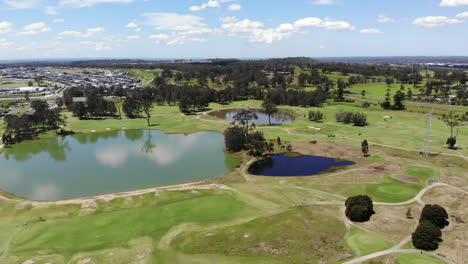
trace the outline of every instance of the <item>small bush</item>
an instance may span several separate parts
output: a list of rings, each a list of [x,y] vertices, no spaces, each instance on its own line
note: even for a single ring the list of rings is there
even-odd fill
[[[357,112],[349,112],[343,111],[336,114],[336,118],[337,122],[341,122],[347,124],[353,123],[356,126],[365,126],[368,124],[367,121],[367,117],[365,114]]]
[[[324,116],[320,111],[309,111],[308,113],[308,117],[310,121],[318,122],[322,120]]]

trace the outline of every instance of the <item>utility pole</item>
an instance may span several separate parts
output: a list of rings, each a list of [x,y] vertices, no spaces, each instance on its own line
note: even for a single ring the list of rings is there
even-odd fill
[[[432,125],[433,113],[433,108],[430,113],[429,111],[426,116],[426,129],[424,143],[424,148],[423,152],[425,157],[428,157],[430,152],[431,144]]]

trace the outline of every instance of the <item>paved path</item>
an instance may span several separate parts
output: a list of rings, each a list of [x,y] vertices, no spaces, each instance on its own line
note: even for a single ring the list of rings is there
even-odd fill
[[[355,264],[359,263],[376,258],[391,254],[404,253],[414,253],[430,255],[431,256],[439,259],[449,264],[456,264],[456,263],[444,257],[431,252],[423,251],[415,249],[398,249],[392,248],[387,250],[373,253],[368,255],[364,256],[345,262],[341,263],[344,264]]]
[[[434,183],[428,186],[427,186],[420,191],[416,196],[409,200],[403,202],[395,203],[393,203],[373,202],[374,205],[396,206],[407,205],[416,202],[417,202],[423,205],[424,205],[422,198],[425,194],[425,193],[434,188],[439,187],[450,187],[455,189],[468,195],[468,191],[466,191],[463,189],[448,184],[442,183]],[[296,187],[296,188],[325,194],[333,196],[342,199],[347,199],[347,197],[346,197],[332,193],[319,190],[310,188],[300,187]]]

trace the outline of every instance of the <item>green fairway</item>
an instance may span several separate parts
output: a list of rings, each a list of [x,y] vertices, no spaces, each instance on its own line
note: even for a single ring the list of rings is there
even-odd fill
[[[410,253],[401,253],[397,255],[398,263],[401,264],[445,264],[445,262],[431,256],[425,255],[426,254]]]
[[[367,255],[371,253],[385,250],[391,247],[392,243],[388,241],[376,234],[368,232],[353,226],[351,228],[346,236],[346,241],[350,248],[354,250],[357,256],[362,256]]]
[[[182,233],[173,243],[175,248],[187,254],[201,253],[240,257],[253,256],[261,256],[283,261],[287,263],[297,263],[316,262],[320,260],[333,263],[350,254],[349,250],[341,239],[346,233],[343,223],[332,216],[338,211],[332,208],[308,207],[300,207],[275,215],[259,218],[244,224],[218,229],[207,228],[201,232],[190,232]]]
[[[71,218],[55,219],[29,224],[17,234],[12,242],[11,251],[19,253],[44,249],[54,249],[58,253],[72,254],[84,250],[89,250],[120,243],[140,236],[149,235],[154,239],[158,239],[173,226],[185,222],[207,224],[234,217],[246,212],[248,206],[228,195],[207,195],[205,196],[192,198],[158,206],[124,209]]]

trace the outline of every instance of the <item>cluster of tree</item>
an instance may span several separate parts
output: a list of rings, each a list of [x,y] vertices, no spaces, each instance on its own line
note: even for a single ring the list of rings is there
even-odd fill
[[[438,205],[433,205],[427,204],[423,209],[420,217],[419,224],[415,231],[412,235],[412,243],[416,248],[424,250],[436,250],[440,242],[442,242],[441,235],[442,237],[441,230],[442,229],[449,224],[448,219],[448,215],[445,209]]]
[[[36,100],[31,102],[32,113],[25,113],[21,115],[9,114],[4,117],[5,127],[5,132],[1,139],[5,145],[10,145],[25,139],[30,139],[42,132],[59,129],[58,128],[65,125],[65,118],[60,113],[60,109],[49,109],[48,102]]]
[[[352,221],[357,222],[364,222],[369,221],[371,216],[375,213],[373,209],[373,203],[370,197],[366,195],[359,195],[353,196],[348,198],[345,203],[346,209],[345,213],[348,218]]]
[[[308,117],[309,121],[317,122],[321,122],[319,121],[323,120],[324,116],[322,112],[318,111],[309,111],[308,113]]]
[[[249,110],[244,110],[234,115],[234,119],[237,124],[232,127],[228,128],[224,131],[225,140],[225,144],[228,151],[237,152],[243,150],[247,150],[248,155],[259,157],[263,156],[267,153],[272,154],[274,150],[274,143],[266,141],[261,131],[255,131],[255,124],[251,123],[251,121],[258,119],[258,116],[253,112]]]
[[[347,124],[353,123],[356,126],[365,126],[368,124],[367,121],[367,117],[364,113],[356,112],[352,112],[343,111],[336,113],[335,117],[336,117],[337,122],[341,122]]]
[[[87,93],[85,102],[73,102],[73,97],[70,98],[70,94],[64,95],[63,100],[68,110],[81,119],[91,117],[114,116],[117,111],[117,107],[113,101],[105,100],[103,96],[99,92],[97,89],[90,89]]]
[[[406,96],[403,90],[403,85],[395,94],[393,98],[394,102],[392,106],[391,101],[391,96],[390,89],[387,89],[387,92],[385,96],[385,101],[381,103],[382,108],[386,109],[401,110],[405,110],[404,100],[406,99]]]

